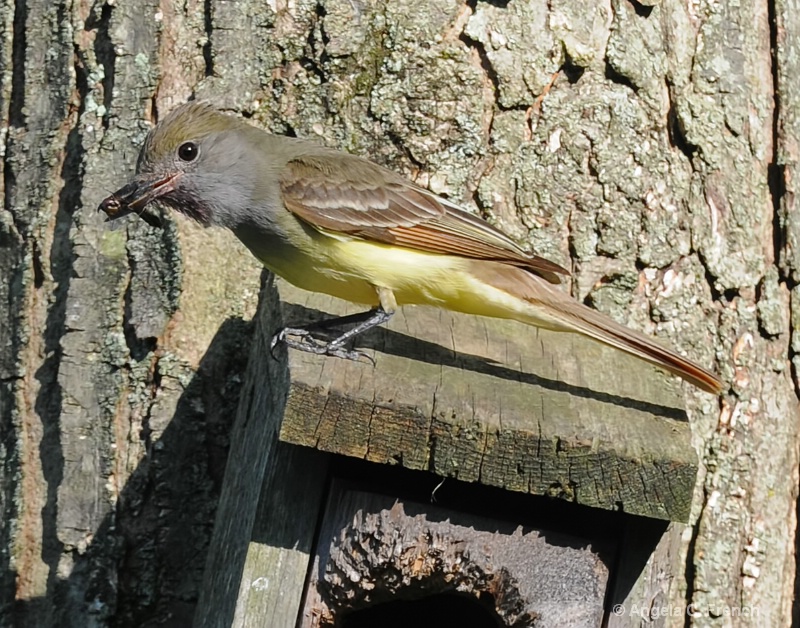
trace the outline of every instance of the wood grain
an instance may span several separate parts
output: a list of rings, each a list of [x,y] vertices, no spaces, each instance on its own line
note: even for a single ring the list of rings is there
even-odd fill
[[[291,384],[280,436],[283,441],[376,462],[432,471],[436,474],[528,493],[549,495],[589,506],[678,521],[687,521],[698,466],[685,413],[680,407],[676,382],[652,368],[611,349],[573,335],[549,333],[513,322],[460,315],[419,306],[399,312],[388,325],[359,337],[356,345],[376,361],[354,362],[290,350]],[[294,324],[353,311],[330,297],[309,294],[280,282],[283,318]]]

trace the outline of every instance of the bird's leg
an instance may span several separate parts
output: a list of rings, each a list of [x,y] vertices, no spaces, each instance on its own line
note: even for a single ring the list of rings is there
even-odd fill
[[[375,364],[372,358],[358,351],[348,352],[343,348],[343,344],[355,336],[390,320],[397,308],[397,303],[393,293],[389,288],[376,287],[380,305],[376,308],[367,313],[369,317],[361,321],[354,327],[340,335],[328,344],[326,353],[330,355],[337,355],[351,359],[354,354],[359,358],[363,355]]]
[[[343,346],[347,341],[361,333],[386,322],[392,317],[393,312],[386,312],[380,305],[378,308],[357,314],[329,319],[311,324],[305,327],[288,327],[284,328],[274,335],[270,344],[270,351],[274,350],[278,343],[283,342],[288,347],[311,353],[329,355],[357,361],[362,357],[370,358],[361,352],[345,350]],[[312,329],[327,328],[356,322],[358,324],[328,342],[313,336]],[[295,340],[289,336],[295,336],[300,339]]]
[[[370,310],[349,315],[320,320],[310,324],[300,329],[305,329],[310,331],[315,329],[326,330],[331,328],[360,323],[368,320],[380,308],[374,308]]]
[[[387,322],[393,316],[393,312],[387,312],[380,305],[379,307],[363,314],[369,314],[370,316],[336,338],[329,343],[329,348],[335,348],[341,346],[348,340],[363,332]]]
[[[368,320],[376,311],[376,309],[344,316],[325,319],[313,322],[301,327],[287,327],[280,329],[273,337],[270,346],[272,350],[278,343],[282,341],[288,336],[295,336],[323,342],[321,339],[314,338],[314,331],[325,331],[331,328],[358,323]]]
[[[304,327],[287,327],[281,330],[273,336],[270,345],[271,353],[280,341],[292,348],[311,353],[329,355],[357,361],[363,356],[374,362],[370,357],[360,351],[348,351],[343,346],[346,342],[361,333],[386,322],[392,317],[397,305],[393,294],[389,290],[381,288],[377,290],[381,303],[378,307],[368,311],[346,316],[316,322]],[[328,342],[313,336],[312,329],[324,329],[354,323],[356,325]],[[293,339],[288,336],[298,336],[298,340]]]

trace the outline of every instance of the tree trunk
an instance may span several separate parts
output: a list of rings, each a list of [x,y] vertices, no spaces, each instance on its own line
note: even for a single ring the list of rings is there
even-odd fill
[[[623,322],[657,336],[721,373],[731,387],[722,399],[684,388],[702,468],[691,525],[672,534],[682,567],[652,587],[660,595],[641,604],[682,610],[659,619],[663,625],[789,625],[793,615],[798,467],[797,351],[800,219],[794,207],[800,132],[797,80],[800,13],[787,2],[513,0],[351,0],[128,2],[5,0],[0,5],[0,102],[4,209],[0,219],[0,452],[0,625],[89,626],[189,625],[198,596],[259,290],[260,268],[228,232],[199,229],[178,216],[160,230],[135,219],[111,228],[94,209],[131,174],[141,142],[153,121],[192,96],[248,117],[255,124],[367,156],[480,213],[545,257],[573,269],[572,294]]]

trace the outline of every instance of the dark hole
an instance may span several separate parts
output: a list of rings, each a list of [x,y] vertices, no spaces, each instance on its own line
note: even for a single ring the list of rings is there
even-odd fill
[[[440,628],[454,626],[461,628],[503,628],[504,624],[493,610],[493,600],[491,595],[481,595],[481,602],[472,596],[450,593],[445,593],[414,600],[401,600],[384,603],[348,614],[340,624],[340,628]]]

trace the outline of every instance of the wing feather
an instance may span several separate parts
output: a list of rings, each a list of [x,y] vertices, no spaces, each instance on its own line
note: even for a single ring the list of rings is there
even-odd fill
[[[485,221],[454,204],[410,183],[394,173],[360,158],[322,150],[314,154],[297,157],[285,167],[280,181],[283,200],[287,210],[313,227],[422,251],[509,263],[535,273],[552,283],[560,283],[560,275],[569,275],[566,269],[544,258],[527,253],[506,235]]]

